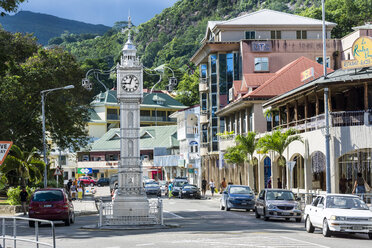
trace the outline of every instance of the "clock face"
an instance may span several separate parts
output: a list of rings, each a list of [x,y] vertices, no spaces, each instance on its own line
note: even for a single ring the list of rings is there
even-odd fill
[[[137,90],[139,86],[139,81],[137,77],[133,75],[126,75],[122,80],[121,82],[122,86],[123,89],[128,92],[132,92]]]

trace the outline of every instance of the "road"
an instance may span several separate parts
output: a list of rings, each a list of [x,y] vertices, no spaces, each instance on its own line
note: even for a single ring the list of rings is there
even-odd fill
[[[368,240],[366,235],[339,235],[328,238],[323,237],[319,229],[313,234],[306,233],[303,223],[288,222],[280,220],[271,220],[266,222],[261,219],[256,219],[253,212],[237,211],[219,211],[219,200],[214,198],[208,200],[164,199],[164,215],[166,224],[178,224],[179,227],[168,229],[148,230],[102,231],[81,229],[83,225],[98,223],[98,216],[78,216],[75,224],[67,228],[61,223],[56,223],[57,248],[80,248],[84,247],[115,248],[140,247],[162,247],[166,248],[211,247],[215,248],[224,247],[306,247],[368,247],[372,247],[372,240]],[[32,237],[33,230],[24,223],[19,226],[18,234],[25,237]],[[50,227],[42,225],[39,230],[44,237],[49,231]],[[19,243],[18,247],[36,247]]]

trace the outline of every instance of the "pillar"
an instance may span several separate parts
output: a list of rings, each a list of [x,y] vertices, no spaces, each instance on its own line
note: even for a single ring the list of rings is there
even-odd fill
[[[298,118],[298,102],[296,99],[295,104],[295,106],[294,111],[296,124],[297,126]]]
[[[368,111],[369,104],[368,101],[368,84],[366,81],[364,84],[364,110],[367,111]]]
[[[289,109],[289,105],[287,102],[286,106],[286,110],[287,114],[286,118],[287,120],[287,128],[289,128],[290,116]]]
[[[319,100],[318,95],[316,91],[314,91],[315,95],[316,107],[316,116],[320,115],[319,114]]]

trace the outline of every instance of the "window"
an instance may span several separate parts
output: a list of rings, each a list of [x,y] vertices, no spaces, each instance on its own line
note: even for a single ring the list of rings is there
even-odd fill
[[[321,56],[317,57],[316,58],[316,62],[320,63],[318,64],[323,64],[323,57]],[[327,60],[326,67],[330,68],[330,57],[327,57],[326,60]]]
[[[118,111],[117,109],[107,109],[107,119],[110,120],[119,120]]]
[[[140,116],[150,116],[150,110],[140,110]]]
[[[200,74],[201,78],[207,78],[207,65],[206,64],[202,64],[200,68],[201,72]]]
[[[66,165],[66,156],[62,155],[61,154],[59,164],[60,166],[65,165]]]
[[[255,58],[255,63],[254,65],[255,71],[269,71],[269,69],[268,58],[266,57],[258,57],[260,58]]]
[[[275,30],[273,31],[271,31],[271,39],[281,39],[281,31]]]
[[[297,32],[296,30],[296,35],[297,39],[307,39],[307,31],[305,30],[298,30]]]
[[[245,39],[255,39],[255,31],[246,31],[245,34]]]
[[[207,110],[207,95],[206,93],[202,93],[201,96],[202,96],[201,99],[202,97],[201,105],[201,109],[203,110]]]

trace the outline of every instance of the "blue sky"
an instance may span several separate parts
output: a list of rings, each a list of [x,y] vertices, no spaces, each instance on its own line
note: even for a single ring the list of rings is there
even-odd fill
[[[149,20],[157,14],[161,13],[162,10],[173,5],[178,0],[28,0],[28,2],[23,3],[19,6],[19,10],[27,10],[38,13],[48,14],[63,18],[95,24],[102,24],[112,26],[117,21],[127,20],[129,9],[131,13],[133,24],[138,25]]]

